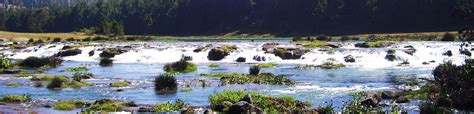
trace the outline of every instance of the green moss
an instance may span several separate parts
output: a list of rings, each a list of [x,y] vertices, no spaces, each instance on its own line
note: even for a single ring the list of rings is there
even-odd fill
[[[110,87],[125,87],[130,85],[130,82],[124,81],[120,81],[122,82],[116,82],[110,83]]]
[[[224,51],[225,52],[230,53],[238,49],[237,46],[233,45],[231,46],[225,46],[217,48],[220,49]]]
[[[71,72],[77,72],[82,71],[86,71],[89,69],[86,67],[76,67],[74,68],[68,68],[64,71]]]
[[[11,63],[9,59],[2,56],[1,58],[0,56],[0,69],[6,69],[10,67],[11,65]]]
[[[328,43],[324,41],[305,41],[307,42],[303,42],[303,47],[308,48],[323,47],[325,47]]]
[[[264,68],[272,68],[277,67],[280,65],[273,63],[262,63],[257,65],[259,66],[257,67]]]
[[[180,90],[180,92],[191,92],[193,90],[191,88],[188,88]]]
[[[55,78],[58,78],[66,82],[68,79],[68,77],[64,76],[54,76],[48,75],[42,74],[44,75],[34,76],[29,80],[34,81],[50,81]]]
[[[169,73],[175,73],[173,72],[182,73],[188,73],[193,72],[197,70],[197,66],[195,64],[182,60],[180,60],[180,61],[172,63],[166,64],[164,67],[164,71],[168,72]]]
[[[26,72],[20,72],[16,74],[16,77],[28,77],[32,75]]]
[[[71,101],[59,101],[54,104],[54,109],[57,110],[72,110],[76,108],[75,102]]]
[[[15,103],[22,102],[27,102],[31,101],[31,100],[30,96],[26,95],[6,95],[8,96],[4,96],[0,98],[0,101],[3,102]]]
[[[93,105],[86,109],[86,111],[98,111],[115,112],[121,110],[124,106],[125,104],[126,106],[127,102],[118,102],[110,100],[102,100],[100,101],[95,101],[97,102],[93,104]]]
[[[341,63],[327,62],[326,62],[321,65],[298,65],[294,68],[297,69],[311,70],[316,69],[337,69],[345,67],[345,65]]]
[[[154,106],[153,107],[154,111],[157,112],[164,112],[179,111],[186,107],[187,105],[184,101],[177,99],[179,100],[177,100],[173,103],[167,102],[169,103],[158,104]]]
[[[376,48],[385,47],[398,43],[395,41],[366,41],[368,42],[360,43],[359,43],[355,45],[356,47],[371,48]]]
[[[292,85],[297,84],[293,81],[284,76],[275,76],[272,74],[267,73],[263,73],[257,76],[253,75],[242,74],[234,73],[222,73],[220,74],[200,74],[200,76],[203,76],[213,78],[220,78],[221,84],[225,85],[228,84],[245,84],[249,83],[260,84],[279,85]]]
[[[79,82],[83,79],[89,79],[93,77],[93,74],[91,73],[79,72],[75,72],[77,73],[74,73],[72,77],[74,81],[79,81]]]
[[[312,106],[311,105],[311,104],[307,102],[303,102],[295,100],[293,97],[287,96],[275,97],[267,95],[251,92],[249,93],[253,100],[253,105],[258,107],[262,109],[265,112],[286,112],[304,109],[306,107]],[[236,103],[240,101],[247,93],[243,91],[233,91],[227,90],[222,92],[209,96],[209,100],[211,103],[211,108],[215,109],[216,106],[220,103],[227,101],[232,103]]]
[[[216,68],[221,66],[218,64],[211,64],[207,67]]]
[[[73,82],[69,82],[64,85],[64,87],[73,88],[79,88],[87,86],[91,86],[94,84],[91,84],[83,82],[75,81],[71,81]]]
[[[19,86],[19,84],[15,82],[10,82],[4,85],[8,86]]]

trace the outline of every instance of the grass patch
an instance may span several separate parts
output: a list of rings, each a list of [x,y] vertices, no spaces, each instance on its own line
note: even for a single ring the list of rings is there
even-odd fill
[[[34,81],[50,81],[55,78],[58,78],[64,81],[67,81],[68,79],[68,77],[64,76],[53,76],[44,74],[42,75],[34,76],[29,80]]]
[[[16,74],[16,77],[28,77],[32,75],[26,72],[20,72]]]
[[[14,32],[0,31],[0,37],[5,38],[12,40],[16,40],[25,39],[25,42],[27,39],[25,38],[29,38],[45,40],[55,38],[68,39],[66,38],[82,39],[90,36],[83,33],[76,32],[68,33],[24,33]]]
[[[218,64],[211,64],[207,67],[216,68],[220,67],[220,65]]]
[[[265,112],[286,112],[298,110],[301,110],[307,107],[311,106],[311,104],[307,102],[303,102],[296,100],[292,97],[288,96],[275,97],[267,95],[251,92],[249,93],[253,100],[253,105],[258,107],[262,109],[264,113]],[[233,103],[233,104],[239,102],[247,93],[243,91],[235,91],[227,90],[222,92],[209,96],[209,100],[211,104],[211,109],[215,109],[218,104],[223,102],[225,101]]]
[[[368,42],[360,43],[355,44],[356,47],[369,48],[377,48],[386,47],[399,43],[396,41],[366,41]]]
[[[30,96],[26,95],[6,95],[8,96],[4,96],[0,98],[1,103],[2,102],[15,103],[17,103],[27,102],[31,101],[31,100]]]
[[[191,92],[193,90],[191,88],[188,88],[180,90],[180,92]]]
[[[179,99],[177,100],[173,103],[168,102],[166,103],[154,105],[153,108],[155,112],[166,112],[179,111],[186,107],[187,106],[186,102],[183,101]]]
[[[73,88],[79,88],[87,86],[92,86],[94,85],[89,83],[76,81],[70,81],[72,82],[65,83],[64,87]]]
[[[298,65],[294,68],[297,69],[307,70],[322,69],[337,69],[345,67],[345,65],[341,63],[326,62],[321,65]]]
[[[232,73],[222,73],[220,74],[200,74],[200,76],[203,76],[213,78],[220,78],[221,83],[222,85],[233,84],[245,84],[250,83],[259,84],[278,85],[293,85],[297,83],[293,81],[284,76],[275,76],[272,74],[267,73],[263,73],[257,76],[253,75],[244,74]]]
[[[303,43],[303,47],[308,48],[324,47],[328,44],[328,43],[324,41],[306,41],[304,42]]]
[[[72,110],[76,108],[76,106],[75,102],[71,101],[59,101],[54,104],[54,109],[57,110]]]
[[[103,100],[99,100],[94,103],[90,107],[85,110],[88,111],[101,111],[112,112],[116,112],[122,109],[127,103],[128,102],[117,102],[112,100],[104,99]]]
[[[262,63],[257,65],[259,66],[257,67],[264,68],[272,68],[277,67],[280,65],[273,63]]]
[[[174,72],[181,73],[188,73],[193,72],[197,70],[197,66],[195,64],[188,62],[184,60],[180,60],[180,61],[167,64],[164,67],[164,71],[168,72],[169,73],[176,73]]]
[[[89,69],[86,67],[76,67],[72,68],[68,68],[64,71],[71,72],[75,72],[86,71]]]
[[[110,87],[125,87],[130,85],[130,82],[124,81],[119,81],[121,82],[116,82],[110,83]]]
[[[16,82],[10,82],[4,85],[8,86],[18,86],[20,85]]]

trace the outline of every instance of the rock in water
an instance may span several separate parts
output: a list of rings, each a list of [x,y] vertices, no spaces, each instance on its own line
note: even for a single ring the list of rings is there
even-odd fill
[[[355,58],[351,55],[347,55],[349,56],[344,57],[345,62],[350,63],[351,63],[355,62]]]
[[[95,53],[94,49],[93,51],[92,49],[88,54],[90,55],[88,56],[93,56]]]
[[[279,48],[277,49],[276,49],[272,51],[268,51],[266,52],[272,53],[277,56],[285,60],[292,60],[299,59],[305,54],[308,52],[309,52],[309,50],[301,48]]]
[[[233,105],[232,106],[229,110],[228,113],[230,114],[234,114],[249,113],[247,112],[253,108],[255,107],[249,103],[245,101],[241,101],[239,102],[238,102]]]
[[[381,98],[384,99],[393,99],[398,98],[399,94],[398,96],[398,92],[390,91],[386,91],[382,92]]]
[[[250,94],[246,94],[240,101],[245,101],[251,104],[253,103],[253,102],[252,98]]]
[[[386,60],[391,61],[395,61],[397,59],[397,55],[396,57],[395,52],[397,51],[393,50],[389,50],[388,49],[387,54],[385,57]]]
[[[211,49],[209,53],[208,54],[207,58],[212,61],[217,61],[221,60],[227,56],[228,54],[229,56],[229,53],[221,49]]]
[[[59,52],[54,56],[59,57],[74,56],[80,54],[81,54],[82,50],[78,49],[71,49],[73,50],[68,50]]]
[[[449,50],[444,53],[443,54],[443,55],[451,57],[453,54],[451,53],[453,52]]]
[[[253,60],[258,61],[266,61],[266,58],[265,57],[256,55],[256,56],[253,57]]]
[[[236,62],[246,62],[246,58],[244,57],[241,57],[237,58]]]
[[[377,107],[381,100],[381,99],[377,94],[373,93],[369,93],[366,98],[366,99],[363,100],[362,99],[361,104],[366,106]]]

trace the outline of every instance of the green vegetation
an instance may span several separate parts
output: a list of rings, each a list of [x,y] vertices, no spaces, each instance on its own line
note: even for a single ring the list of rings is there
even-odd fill
[[[327,45],[328,43],[324,41],[305,41],[307,42],[303,42],[303,47],[308,48],[323,47]]]
[[[386,47],[399,43],[395,41],[366,41],[368,42],[360,43],[355,44],[356,47],[369,48],[377,48]]]
[[[168,103],[158,104],[154,106],[153,107],[154,111],[157,112],[166,112],[179,111],[186,107],[187,107],[187,106],[186,102],[183,101],[179,99],[177,100],[173,103],[167,102]]]
[[[178,84],[174,76],[167,74],[162,74],[158,76],[157,76],[154,81],[155,89],[156,92],[161,93],[173,93],[177,91],[177,88]]]
[[[89,36],[86,35],[81,33],[74,32],[72,33],[22,33],[14,32],[0,31],[0,35],[2,38],[6,38],[12,40],[16,40],[22,38],[33,38],[39,40],[45,40],[52,38],[59,38],[63,39],[70,38],[81,39]]]
[[[307,70],[320,69],[337,69],[345,67],[345,65],[341,63],[336,63],[328,61],[326,62],[321,65],[298,65],[294,68],[297,69],[303,69]]]
[[[128,103],[126,102],[118,102],[111,100],[105,99],[101,99],[103,100],[98,100],[94,103],[90,107],[85,110],[88,111],[98,111],[115,112],[119,111]]]
[[[54,104],[54,109],[57,110],[72,110],[76,108],[76,106],[75,102],[71,101],[59,101]]]
[[[264,68],[272,68],[277,67],[280,65],[273,63],[262,63],[257,65],[259,66],[257,67]]]
[[[20,72],[16,74],[16,77],[28,77],[32,75],[26,72]]]
[[[233,73],[222,73],[220,74],[200,74],[200,76],[203,76],[213,78],[220,78],[221,84],[225,85],[228,84],[244,84],[251,83],[260,84],[279,85],[293,85],[296,83],[293,81],[284,76],[274,76],[273,74],[269,73],[263,73],[257,76],[256,75],[252,75]]]
[[[130,82],[124,81],[119,81],[121,82],[116,82],[110,83],[110,87],[125,87],[130,85]]]
[[[55,76],[47,75],[43,74],[43,75],[34,76],[29,80],[34,81],[51,81],[55,78],[58,78],[63,81],[67,81],[68,79],[68,77],[64,76]]]
[[[191,92],[193,90],[191,88],[188,88],[180,90],[180,92]]]
[[[10,67],[11,65],[10,60],[2,56],[0,58],[0,69],[6,69]]]
[[[221,66],[218,64],[211,64],[207,67],[216,68]]]
[[[71,72],[75,72],[86,71],[89,69],[86,67],[77,67],[73,68],[68,68],[64,71]]]
[[[79,88],[87,86],[91,86],[94,84],[90,84],[85,82],[74,81],[69,82],[65,83],[62,87],[69,88]]]
[[[217,105],[223,102],[229,102],[233,104],[238,102],[247,94],[251,96],[253,100],[252,104],[257,107],[261,108],[264,112],[286,112],[293,111],[302,110],[306,107],[312,106],[311,105],[311,104],[307,102],[303,102],[296,100],[292,97],[287,96],[275,97],[267,95],[255,93],[254,92],[246,93],[247,92],[241,91],[233,91],[228,90],[209,96],[209,100],[211,103],[211,108],[215,110]],[[222,111],[226,111],[228,110],[224,110]]]
[[[249,74],[252,75],[258,75],[260,71],[260,67],[258,66],[251,66],[249,70]]]
[[[368,94],[368,92],[355,92],[350,94],[351,97],[352,95],[352,101],[348,102],[349,103],[344,104],[344,111],[347,112],[376,112],[380,110],[382,108],[380,107],[369,106],[366,104],[362,103],[366,98],[366,97]]]
[[[27,102],[31,101],[31,100],[30,96],[26,95],[8,95],[6,96],[0,97],[0,101],[2,102],[15,103],[20,103]]]
[[[53,78],[49,84],[47,86],[48,90],[49,89],[55,90],[64,88],[64,83],[67,82],[57,77],[56,77],[54,78]]]
[[[5,84],[7,86],[18,86],[20,85],[16,82],[10,82]]]
[[[167,64],[164,67],[164,71],[168,72],[169,73],[177,72],[178,73],[188,73],[193,72],[197,70],[197,66],[195,64],[188,62],[184,60],[180,60],[180,61]]]
[[[74,81],[76,81],[81,82],[83,78],[84,79],[89,79],[93,77],[93,74],[91,73],[79,72],[75,72],[77,73],[74,73],[72,77]]]

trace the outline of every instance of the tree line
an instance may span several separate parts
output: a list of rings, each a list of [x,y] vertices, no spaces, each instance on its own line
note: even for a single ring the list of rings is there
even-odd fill
[[[7,9],[0,10],[0,30],[23,32],[61,32],[84,31],[91,33],[114,35],[132,34],[137,35],[215,35],[233,32],[255,34],[272,34],[282,36],[290,36],[324,34],[332,35],[341,34],[368,33],[407,32],[457,30],[461,27],[473,25],[472,17],[469,12],[472,8],[472,2],[468,0],[97,0],[92,3],[88,1],[80,1],[68,7],[58,7],[52,6],[46,7]]]

